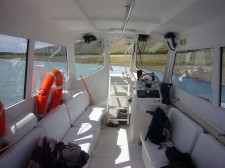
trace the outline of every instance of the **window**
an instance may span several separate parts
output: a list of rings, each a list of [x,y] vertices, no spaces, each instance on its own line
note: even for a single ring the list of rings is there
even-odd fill
[[[32,87],[32,95],[38,94],[37,93],[43,79],[47,73],[48,72],[53,69],[59,69],[62,73],[65,79],[66,77],[67,79],[67,51],[65,46],[61,46],[47,43],[41,42],[35,42],[34,62],[33,67]]]
[[[222,65],[222,70],[221,73],[222,71],[221,80],[221,107],[225,108],[225,47],[223,47],[222,50],[222,62],[221,67]]]
[[[110,45],[109,43],[110,48],[110,63],[111,65],[110,70],[110,74],[115,74],[130,73],[130,57],[133,53],[133,39],[126,37],[115,35],[110,37]]]
[[[201,49],[197,50],[181,51],[176,53],[175,61],[173,71],[172,81],[174,85],[178,87],[195,95],[205,99],[209,101],[212,101],[212,88],[211,84],[213,80],[213,58],[212,49]]]
[[[146,73],[150,73],[154,72],[155,75],[157,75],[161,82],[163,79],[164,73],[166,65],[167,60],[168,48],[166,43],[158,42],[150,40],[151,41],[147,41],[146,46],[145,46],[144,42],[138,42],[138,49],[137,53],[136,66],[140,69],[144,71]]]
[[[80,77],[80,75],[85,76],[103,67],[104,58],[103,55],[104,45],[103,40],[99,39],[95,40],[97,41],[93,41],[89,43],[84,43],[84,41],[83,40],[76,42],[75,43],[75,58],[76,74],[76,78],[79,79]]]
[[[27,53],[27,46],[28,40],[21,38],[4,35],[0,34],[0,72],[1,70],[0,77],[0,99],[3,103],[5,107],[9,106],[20,101],[24,99],[25,87],[25,73],[26,69]]]

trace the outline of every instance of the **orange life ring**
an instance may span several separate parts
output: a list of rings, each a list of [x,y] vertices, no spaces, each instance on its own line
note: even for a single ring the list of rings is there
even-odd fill
[[[5,134],[6,130],[6,119],[5,110],[3,105],[1,101],[0,102],[0,149],[4,148],[3,147],[3,142],[4,144],[3,138]]]
[[[60,71],[56,69],[53,69],[47,74],[43,80],[37,96],[37,112],[38,118],[43,118],[47,113],[47,111],[53,109],[59,105],[62,98],[63,82],[63,77]],[[47,106],[48,99],[53,83],[55,83],[55,86],[53,90],[53,96],[50,105],[49,110]]]

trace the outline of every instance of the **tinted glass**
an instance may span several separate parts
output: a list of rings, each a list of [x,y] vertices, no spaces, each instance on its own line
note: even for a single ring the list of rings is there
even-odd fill
[[[103,41],[100,39],[95,40],[97,41],[93,41],[89,43],[84,43],[84,41],[79,41],[75,42],[75,58],[76,74],[76,78],[79,79],[80,77],[80,75],[85,76],[103,67],[104,57],[103,55],[104,45]]]
[[[193,50],[177,52],[176,54],[174,66],[173,70],[173,74],[172,81],[174,85],[197,96],[201,97],[209,101],[212,101],[212,88],[211,84],[213,80],[213,58],[212,49],[201,49],[197,50]]]
[[[27,53],[27,46],[28,40],[21,38],[4,35],[0,35],[0,72],[1,70],[0,77],[0,99],[3,103],[5,107],[9,106],[24,99],[25,87],[25,73],[26,69]]]
[[[166,43],[158,42],[150,40],[148,40],[145,45],[145,42],[138,42],[138,47],[136,65],[137,67],[147,73],[149,73],[154,72],[159,78],[162,82],[163,78],[167,60],[168,48]]]
[[[32,89],[32,94],[35,95],[39,89],[40,86],[43,79],[47,73],[48,72],[53,69],[59,69],[62,73],[65,79],[67,78],[67,51],[65,46],[61,46],[47,43],[41,42],[35,42],[34,62],[33,67]]]

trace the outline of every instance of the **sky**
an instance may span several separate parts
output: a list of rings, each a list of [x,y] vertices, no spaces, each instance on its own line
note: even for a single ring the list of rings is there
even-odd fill
[[[14,52],[19,53],[26,52],[27,50],[27,40],[22,38],[14,37],[0,34],[0,52]]]
[[[19,53],[23,53],[27,51],[27,44],[28,40],[23,38],[14,37],[0,34],[0,52],[8,52]],[[37,42],[36,40],[35,45],[35,49],[38,49],[49,46],[53,46],[53,44],[46,43],[42,42]]]

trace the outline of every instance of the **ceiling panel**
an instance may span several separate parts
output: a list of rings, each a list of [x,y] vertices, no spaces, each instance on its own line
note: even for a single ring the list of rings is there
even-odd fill
[[[65,31],[81,32],[82,31],[87,30],[95,32],[109,31],[116,29],[118,30],[123,28],[126,18],[127,10],[127,6],[130,2],[130,0],[20,0],[21,5],[24,3],[32,5],[36,8],[35,14],[37,12],[38,17],[42,17],[61,29]],[[225,14],[225,5],[224,0],[184,0],[136,0],[129,21],[127,25],[127,29],[134,29],[138,32],[144,32],[148,34],[152,32],[152,31],[162,33],[162,32],[175,30],[180,32],[198,26],[218,17],[223,17]]]

